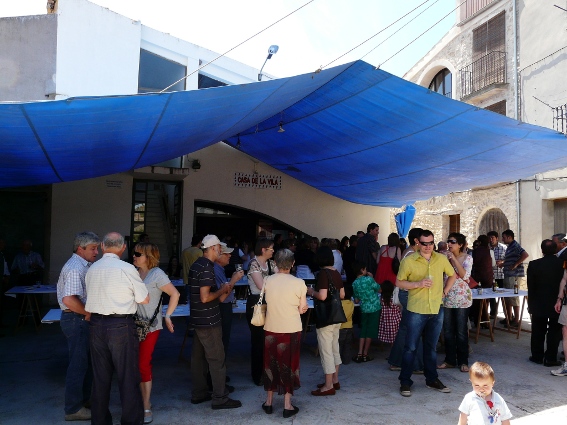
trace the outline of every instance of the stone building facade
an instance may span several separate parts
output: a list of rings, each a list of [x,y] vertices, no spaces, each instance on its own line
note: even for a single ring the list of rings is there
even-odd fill
[[[434,197],[427,200],[415,202],[416,215],[411,227],[419,227],[430,230],[434,233],[436,241],[445,240],[450,232],[456,229],[451,229],[451,216],[458,216],[459,222],[459,232],[465,235],[470,245],[480,234],[483,219],[489,211],[499,210],[506,218],[511,229],[516,232],[518,228],[516,196],[516,183],[499,185],[495,187],[459,192],[454,192],[444,196]],[[392,208],[390,218],[390,229],[396,229],[394,216],[403,210]]]
[[[526,122],[560,130],[562,118],[567,124],[567,114],[563,117],[557,114],[557,105],[565,103],[567,112],[567,88],[564,77],[567,73],[567,13],[547,3],[534,0],[456,0],[456,24],[434,47],[407,72],[404,78],[446,96]],[[541,256],[540,242],[555,233],[567,232],[567,169],[545,170],[534,176],[528,176],[516,182],[508,182],[485,188],[475,188],[473,179],[470,190],[415,202],[416,214],[412,226],[428,228],[434,232],[438,241],[445,238],[452,229],[459,228],[471,244],[481,232],[485,233],[487,218],[496,212],[515,234],[517,239],[530,254],[530,260]],[[451,88],[437,87],[439,73],[444,73],[444,82],[451,82]],[[395,232],[394,216],[401,209],[392,209],[390,227]],[[558,5],[567,10],[567,1],[560,1]],[[502,158],[502,167],[509,166],[506,158]]]

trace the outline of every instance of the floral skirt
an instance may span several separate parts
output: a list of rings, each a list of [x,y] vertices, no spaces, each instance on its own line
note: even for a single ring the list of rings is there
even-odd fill
[[[301,336],[301,332],[291,333],[273,333],[265,330],[264,357],[264,368],[263,377],[264,389],[267,391],[276,391],[281,395],[288,393],[293,394],[293,391],[300,388],[299,370]]]

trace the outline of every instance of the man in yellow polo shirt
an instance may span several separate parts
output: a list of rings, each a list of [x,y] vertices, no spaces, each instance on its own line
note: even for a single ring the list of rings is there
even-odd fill
[[[446,256],[434,252],[434,234],[428,230],[423,230],[418,239],[419,251],[404,258],[401,263],[396,282],[396,286],[408,290],[407,316],[407,331],[399,379],[401,384],[400,395],[407,397],[411,396],[411,386],[413,382],[411,378],[419,338],[423,333],[423,349],[424,373],[427,387],[446,393],[451,392],[438,378],[436,366],[437,362],[436,346],[443,324],[443,309],[441,309],[442,299],[456,281],[456,274]],[[449,276],[444,287],[443,277],[444,273]]]

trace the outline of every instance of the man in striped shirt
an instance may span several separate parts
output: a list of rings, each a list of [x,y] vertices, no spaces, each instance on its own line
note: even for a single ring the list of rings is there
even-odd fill
[[[499,242],[499,236],[498,232],[494,231],[490,231],[486,234],[489,238],[491,251],[492,251],[495,262],[502,261],[504,260],[506,251],[506,245]],[[503,268],[495,264],[493,267],[493,275],[498,287],[503,288],[504,274]],[[493,297],[490,301],[490,316],[492,317],[497,314],[496,305],[496,299]]]
[[[202,247],[204,251],[203,256],[197,259],[190,268],[188,275],[190,314],[190,323],[195,329],[192,351],[192,362],[191,369],[193,386],[191,403],[195,405],[212,399],[212,409],[228,409],[241,407],[241,401],[229,399],[228,395],[234,388],[226,385],[226,377],[225,354],[222,339],[221,317],[219,305],[232,291],[234,284],[227,284],[218,289],[215,282],[214,263],[221,254],[221,241],[214,235],[208,235],[203,238]],[[207,372],[210,372],[213,389],[212,397],[208,391]]]
[[[515,236],[512,230],[508,229],[502,233],[502,240],[507,246],[504,260],[496,263],[504,270],[504,288],[508,289],[512,289],[517,282],[519,286],[519,278],[525,276],[524,271],[523,262],[527,259],[529,255],[514,238]],[[507,311],[507,314],[512,326],[519,326],[519,307],[520,309],[519,297],[509,297],[504,299]],[[514,311],[514,317],[512,320],[512,307]],[[506,324],[505,318],[502,324]]]

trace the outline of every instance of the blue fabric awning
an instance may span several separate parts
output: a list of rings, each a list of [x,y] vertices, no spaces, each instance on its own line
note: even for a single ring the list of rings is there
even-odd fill
[[[36,185],[91,178],[147,166],[187,154],[223,140],[235,147],[240,133],[240,150],[324,192],[355,203],[383,206],[398,206],[445,193],[514,180],[567,165],[567,144],[564,135],[547,129],[522,123],[482,109],[447,98],[387,73],[360,60],[316,73],[252,84],[228,86],[203,90],[144,95],[71,98],[60,101],[0,104],[0,187]],[[285,132],[277,132],[281,121]]]

